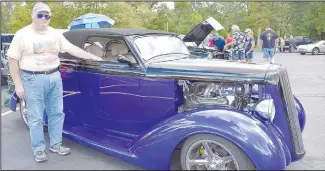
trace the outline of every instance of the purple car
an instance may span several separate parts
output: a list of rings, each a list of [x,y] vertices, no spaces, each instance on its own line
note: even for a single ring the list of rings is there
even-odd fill
[[[64,136],[72,140],[134,164],[146,169],[159,170],[173,169],[172,164],[174,159],[180,161],[178,167],[184,170],[198,170],[202,169],[213,170],[234,169],[239,170],[265,170],[285,169],[289,164],[302,158],[306,153],[302,137],[302,133],[306,118],[304,108],[292,92],[287,71],[283,66],[272,64],[248,64],[216,59],[203,59],[191,55],[184,43],[176,34],[167,32],[150,30],[114,28],[101,28],[97,29],[89,29],[71,30],[63,34],[73,44],[103,58],[105,61],[97,62],[78,59],[68,54],[60,54],[61,62],[60,71],[63,79],[65,120],[64,127]],[[22,117],[27,125],[25,103],[21,102],[13,96],[10,109],[15,110],[16,103],[20,103],[20,107]],[[46,112],[44,114],[44,126],[47,126]]]

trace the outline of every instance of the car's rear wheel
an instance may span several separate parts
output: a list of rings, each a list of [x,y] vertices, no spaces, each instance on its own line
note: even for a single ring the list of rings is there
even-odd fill
[[[185,141],[182,147],[181,152],[181,164],[182,170],[255,170],[254,166],[247,156],[237,146],[225,139],[218,136],[212,135],[208,135],[202,134],[204,135],[196,135],[189,138]]]
[[[319,49],[318,48],[314,48],[312,51],[313,56],[314,55],[318,55],[319,53]]]
[[[301,55],[305,55],[307,53],[300,53]]]

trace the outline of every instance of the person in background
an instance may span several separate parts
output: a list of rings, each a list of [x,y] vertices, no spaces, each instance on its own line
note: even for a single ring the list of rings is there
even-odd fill
[[[212,35],[213,39],[213,42],[215,47],[218,51],[222,52],[226,43],[224,39],[225,38],[223,38],[217,34],[216,33]]]
[[[276,51],[278,40],[278,36],[268,25],[266,28],[266,31],[263,32],[260,37],[260,45],[262,48],[263,52],[263,56],[266,60],[266,61],[270,63],[274,63],[274,56]]]
[[[245,55],[246,61],[247,63],[251,63],[253,59],[253,54],[255,45],[255,41],[253,35],[253,31],[249,28],[248,27],[245,31],[246,36],[245,45]]]
[[[225,46],[228,47],[233,47],[232,52],[232,56],[231,54],[232,60],[234,60],[242,62],[245,60],[245,49],[244,47],[246,36],[244,33],[240,32],[240,28],[236,25],[232,25],[231,29],[232,33],[232,41]]]
[[[211,35],[209,35],[209,43],[208,47],[214,47],[213,36]]]
[[[284,52],[285,41],[281,36],[280,41],[280,51],[283,52]]]
[[[228,44],[232,42],[232,39],[230,34],[228,34],[226,40],[226,44]]]
[[[27,114],[27,118],[30,134],[32,151],[36,162],[43,162],[49,160],[45,150],[46,146],[44,138],[43,123],[43,112],[45,108],[48,119],[48,131],[50,139],[49,147],[50,151],[62,155],[66,155],[70,153],[70,148],[62,145],[62,132],[65,115],[63,111],[63,94],[62,79],[59,70],[60,60],[58,56],[59,53],[68,53],[79,58],[98,61],[102,61],[102,58],[96,56],[86,52],[78,47],[72,44],[61,34],[49,25],[52,15],[50,7],[46,4],[39,2],[34,5],[32,12],[32,23],[24,27],[17,31],[7,52],[9,60],[10,76],[11,74],[15,87],[15,91],[20,100],[26,100]],[[26,141],[22,143],[28,143]]]

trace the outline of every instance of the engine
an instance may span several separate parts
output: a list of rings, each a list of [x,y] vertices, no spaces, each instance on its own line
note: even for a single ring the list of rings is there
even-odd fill
[[[180,83],[183,87],[184,103],[182,107],[183,110],[189,110],[195,108],[205,107],[224,106],[235,108],[242,110],[244,110],[250,102],[250,96],[252,88],[251,84],[231,83],[224,83],[204,82],[200,82],[180,81]]]

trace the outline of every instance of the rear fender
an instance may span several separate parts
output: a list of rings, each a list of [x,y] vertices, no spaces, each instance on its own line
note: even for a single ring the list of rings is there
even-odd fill
[[[220,136],[230,141],[239,147],[247,155],[258,170],[263,169],[285,169],[286,161],[291,159],[287,157],[287,148],[282,141],[280,137],[275,135],[276,131],[271,129],[259,121],[251,117],[230,109],[222,108],[218,109],[200,109],[176,115],[157,125],[150,131],[136,139],[130,145],[132,146],[130,150],[135,156],[139,157],[138,164],[145,168],[152,169],[170,169],[171,159],[172,155],[178,144],[179,144],[187,138],[196,134],[211,134]]]

